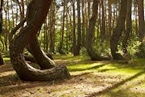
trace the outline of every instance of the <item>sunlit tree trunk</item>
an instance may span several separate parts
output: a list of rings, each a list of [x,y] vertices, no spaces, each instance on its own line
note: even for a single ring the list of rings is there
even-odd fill
[[[26,18],[15,27],[12,31],[10,35],[10,56],[12,65],[14,69],[18,75],[22,80],[37,81],[55,80],[56,79],[69,78],[70,76],[70,75],[67,70],[67,69],[64,65],[58,66],[52,66],[55,64],[51,63],[50,59],[48,60],[49,62],[47,67],[42,67],[40,64],[39,64],[42,69],[44,69],[46,70],[40,70],[33,67],[27,63],[25,61],[23,51],[24,53],[24,48],[30,45],[30,47],[34,52],[36,51],[34,50],[38,51],[38,55],[40,54],[41,50],[36,47],[36,49],[34,49],[33,44],[37,42],[36,37],[38,33],[39,29],[40,30],[43,23],[44,22],[50,7],[52,0],[32,0],[29,4],[27,8],[27,11]],[[16,33],[16,32],[25,22],[26,20],[27,24],[27,25],[22,28],[19,33]],[[45,56],[43,53],[41,57]],[[35,59],[37,59],[37,58],[34,54]],[[47,69],[45,68],[49,68]],[[33,53],[32,54],[33,56]]]

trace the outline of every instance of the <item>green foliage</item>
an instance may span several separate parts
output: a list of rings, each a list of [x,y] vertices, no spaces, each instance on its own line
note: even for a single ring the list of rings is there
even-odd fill
[[[89,57],[89,56],[85,47],[82,47],[80,53],[82,56],[86,58]]]
[[[137,52],[139,51],[139,47],[141,44],[141,42],[134,40],[130,41],[130,42],[128,46],[128,50],[133,57],[136,53]]]
[[[109,54],[110,52],[110,45],[109,41],[105,40],[102,41],[99,37],[97,40],[96,38],[96,43],[93,44],[96,52],[97,52],[97,54],[101,56],[105,56]]]
[[[139,44],[138,50],[137,54],[136,52],[137,57],[141,58],[145,58],[145,43],[143,41],[140,46]]]

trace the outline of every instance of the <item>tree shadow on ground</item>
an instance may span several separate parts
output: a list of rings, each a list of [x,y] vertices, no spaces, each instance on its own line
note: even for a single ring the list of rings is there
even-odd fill
[[[46,81],[43,82],[42,80],[42,82],[38,81],[37,82],[35,81],[36,82],[23,81],[20,79],[19,78],[17,74],[16,74],[14,70],[10,64],[5,64],[7,65],[0,66],[0,73],[3,75],[0,75],[0,96],[7,93],[13,93],[17,91],[25,90],[26,89],[38,87],[42,87],[47,86],[54,85],[54,81],[56,86],[57,82],[59,84],[61,84],[65,82],[64,80],[60,80]]]
[[[0,78],[1,79],[3,80],[0,80],[0,94],[2,95],[8,93],[10,93],[23,90],[28,89],[39,87],[42,87],[54,85],[61,84],[65,82],[65,80],[57,80],[49,81],[45,82],[47,81],[43,81],[39,82],[41,81],[34,82],[26,81],[22,81],[22,80],[18,78],[17,74],[11,74],[13,75],[9,75],[1,77]]]
[[[77,71],[75,72],[79,71],[83,71],[88,70],[97,69],[104,66],[108,64],[109,63],[103,63],[101,64],[97,65],[99,64],[85,68],[74,68],[68,70],[70,71]],[[87,64],[82,63],[85,65]],[[83,66],[83,65],[82,64],[82,66]],[[77,66],[76,65],[76,67],[77,67]]]
[[[145,73],[145,72],[144,68],[143,70],[132,76],[122,81],[115,84],[100,91],[93,93],[92,93],[85,97],[96,97],[102,94],[108,93],[109,92],[114,89],[115,89],[124,84],[127,82],[128,82],[138,77],[139,76],[140,76]]]

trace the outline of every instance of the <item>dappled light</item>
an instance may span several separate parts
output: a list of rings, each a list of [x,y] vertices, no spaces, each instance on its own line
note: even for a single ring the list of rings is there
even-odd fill
[[[145,4],[144,0],[0,0],[0,97],[145,97],[145,16]]]
[[[60,55],[56,56],[53,57],[57,59],[53,61],[61,60],[62,64],[64,62],[67,66],[72,76],[71,79],[67,80],[56,80],[45,82],[37,82],[21,81],[16,74],[12,68],[10,64],[4,65],[6,66],[1,66],[0,69],[4,72],[0,74],[0,95],[6,97],[10,96],[11,95],[19,97],[28,96],[32,95],[39,96],[60,97],[68,97],[70,94],[70,97],[78,97],[76,96],[85,97],[117,97],[115,96],[120,97],[136,96],[140,95],[140,97],[142,97],[145,93],[144,89],[145,83],[145,70],[141,67],[143,67],[144,60],[140,59],[135,59],[134,61],[135,67],[130,64],[123,64],[115,62],[103,61],[91,61],[84,59],[80,57],[78,58],[72,57],[67,59],[67,55],[64,61],[64,56],[62,59],[56,58]]]

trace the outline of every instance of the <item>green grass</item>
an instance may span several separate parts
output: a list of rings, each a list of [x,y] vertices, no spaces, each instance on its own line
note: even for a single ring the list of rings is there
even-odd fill
[[[68,69],[71,71],[83,71],[87,70],[94,71],[102,72],[117,73],[132,74],[136,73],[145,68],[145,60],[141,59],[135,59],[134,58],[133,63],[129,64],[125,63],[127,64],[116,63],[118,62],[105,61],[99,62],[95,61],[97,62],[89,61],[84,61],[86,60],[82,61],[81,61],[77,63],[72,64],[74,63],[72,63],[68,65]]]
[[[52,85],[48,85],[48,86],[44,84],[45,87],[40,86],[35,88],[30,88],[29,91],[33,91],[37,90],[36,93],[41,93],[51,97],[88,97],[137,97],[145,97],[145,59],[132,59],[130,63],[125,63],[114,61],[92,61],[87,58],[88,57],[79,56],[75,57],[71,55],[55,55],[54,57],[57,61],[58,62],[65,63],[68,69],[72,76],[72,78],[68,80],[61,82],[58,81],[58,83],[54,81]],[[0,72],[5,76],[1,78],[5,79],[4,80],[3,84],[8,84],[8,82],[5,82],[8,78],[11,86],[11,83],[19,83],[19,79],[15,79],[18,77],[14,77],[10,75],[7,74],[11,74],[11,71],[7,71],[10,69],[6,69],[4,73]],[[8,58],[4,58],[4,59],[7,63],[11,60]],[[7,91],[7,88],[11,90],[11,88],[7,87],[6,88],[2,88]],[[27,82],[28,86],[32,84],[32,83]],[[45,90],[49,90],[50,94],[49,96],[47,92],[49,92]],[[26,84],[22,82],[20,83],[25,85]],[[5,69],[1,67],[2,71],[3,70]],[[86,95],[88,96],[83,96]]]
[[[2,59],[6,62],[9,62],[10,60],[10,58],[9,57],[5,57]]]
[[[110,84],[110,80],[115,80],[117,81],[118,79],[120,80],[119,82],[115,82],[110,87],[105,89],[99,93],[93,94],[95,95],[99,95],[96,97],[144,97],[145,93],[145,59],[132,59],[132,62],[128,64],[129,63],[120,63],[112,61],[89,61],[85,59],[79,59],[82,60],[76,63],[71,62],[67,67],[68,67],[69,71],[74,73],[75,72],[90,72],[95,74],[99,76],[99,75],[104,77],[105,81],[106,81],[105,84]],[[69,58],[66,60],[72,60],[75,61],[75,59],[74,60],[73,57],[71,59]],[[95,80],[97,79],[93,79],[93,77],[92,76],[92,80]],[[79,56],[78,58],[76,58],[78,60]]]

